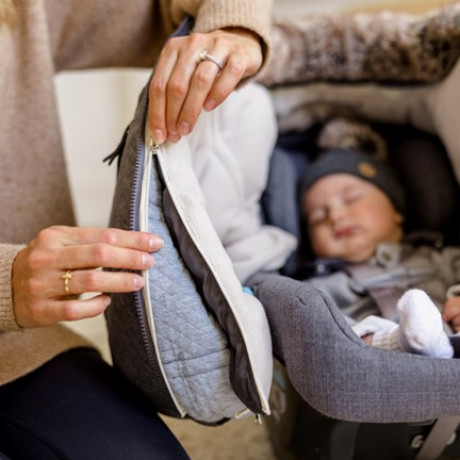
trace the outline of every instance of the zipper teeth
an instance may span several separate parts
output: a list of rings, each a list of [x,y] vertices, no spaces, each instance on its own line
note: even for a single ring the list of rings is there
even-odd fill
[[[131,192],[130,213],[130,230],[134,231],[137,230],[136,221],[136,199],[139,186],[143,153],[145,156],[145,151],[142,139],[144,138],[142,125],[138,132],[139,136],[139,140],[137,143],[137,154],[133,178],[133,182]],[[148,337],[147,327],[142,314],[143,310],[140,291],[136,291],[134,294],[134,301],[139,324],[142,334],[142,338],[147,354],[148,359],[151,364],[155,366],[155,361]],[[143,109],[142,119],[146,118],[148,104],[147,103]]]
[[[137,146],[137,155],[136,159],[134,172],[133,181],[131,192],[130,213],[130,230],[134,231],[137,230],[136,225],[136,200],[137,192],[139,184],[140,176],[141,165],[142,165],[141,159],[141,155],[143,151],[142,145],[141,141],[138,141]]]
[[[140,230],[149,231],[148,206],[150,191],[149,192],[153,157],[158,153],[159,147],[153,145],[151,141],[149,143],[145,139],[144,171],[143,169],[141,186],[142,192],[140,198],[140,208],[138,217]],[[155,323],[154,316],[150,308],[147,308],[146,314],[147,318],[146,324],[149,324],[149,333],[154,345],[152,352],[156,356],[159,368],[170,396],[177,410],[183,418],[188,413],[178,400],[169,382],[160,356]],[[145,286],[142,292],[144,300],[144,305],[150,305],[149,270],[144,271]],[[148,128],[146,128],[146,134],[148,134]]]
[[[137,154],[134,169],[130,200],[129,221],[129,229],[133,231],[138,230],[138,221],[139,213],[137,212],[137,197],[141,184],[141,177],[145,161],[148,155],[154,154],[157,150],[156,146],[148,146],[146,140],[147,129],[145,125],[139,128],[136,133],[138,135],[137,150]],[[148,361],[152,367],[160,366],[160,370],[163,367],[160,359],[157,360],[155,350],[152,350],[149,339],[152,338],[153,331],[150,330],[143,314],[144,310],[142,302],[142,291],[136,291],[133,296],[135,308],[139,326],[141,331],[143,344],[147,354]],[[165,385],[177,410],[183,418],[186,414],[185,410],[181,407],[172,391],[166,378],[163,370],[161,370]],[[146,103],[141,115],[144,120],[146,119],[148,104]]]

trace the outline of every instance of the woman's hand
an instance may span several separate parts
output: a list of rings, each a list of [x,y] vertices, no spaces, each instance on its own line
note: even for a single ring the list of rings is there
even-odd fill
[[[175,142],[192,131],[203,108],[208,111],[212,110],[224,101],[242,79],[256,73],[262,65],[263,60],[261,44],[258,36],[246,30],[236,28],[214,31],[206,34],[194,33],[188,36],[172,38],[166,44],[160,56],[150,87],[149,95],[152,102],[149,107],[149,125],[154,144],[160,144],[167,140]],[[209,57],[204,57],[203,53],[207,52]]]
[[[110,297],[102,293],[86,299],[77,299],[77,295],[85,293],[123,292],[137,291],[144,286],[144,280],[140,275],[122,271],[104,271],[99,268],[108,268],[139,271],[147,269],[153,265],[152,253],[160,249],[163,244],[161,240],[153,235],[140,232],[132,232],[115,229],[90,229],[59,226],[44,229],[28,246],[18,253],[13,266],[13,297],[16,320],[19,326],[26,328],[46,326],[62,321],[76,320],[95,316],[103,312],[110,303]]]

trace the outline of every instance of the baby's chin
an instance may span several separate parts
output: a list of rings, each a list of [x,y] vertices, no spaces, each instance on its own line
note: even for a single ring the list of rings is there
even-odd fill
[[[320,258],[333,259],[340,259],[346,262],[351,263],[361,263],[365,262],[369,260],[374,256],[375,252],[375,248],[370,249],[366,248],[360,247],[358,248],[348,248],[345,250],[340,250],[327,252],[323,252],[323,254],[319,254]]]
[[[376,241],[376,238],[372,238],[372,235],[366,235],[366,232],[356,230],[345,236],[337,238],[332,237],[326,238],[313,238],[311,242],[313,251],[317,258],[328,259],[339,259],[349,263],[362,263],[371,260],[374,256],[380,241]]]
[[[350,263],[362,263],[368,261],[373,257],[375,253],[375,249],[369,249],[363,248],[355,251],[351,251],[342,255],[340,258]]]

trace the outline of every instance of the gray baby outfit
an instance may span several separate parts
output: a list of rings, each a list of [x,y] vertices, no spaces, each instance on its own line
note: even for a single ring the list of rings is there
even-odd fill
[[[441,311],[443,311],[447,290],[452,286],[460,282],[460,248],[454,247],[447,247],[441,250],[430,246],[414,246],[406,243],[398,244],[383,243],[378,246],[375,256],[368,262],[360,264],[347,264],[340,270],[334,273],[309,279],[305,281],[332,298],[343,313],[350,324],[358,335],[362,335],[359,323],[369,316],[383,317],[392,321],[397,321],[396,302],[407,289],[416,288],[424,290]],[[367,330],[362,332],[368,333],[376,331]]]

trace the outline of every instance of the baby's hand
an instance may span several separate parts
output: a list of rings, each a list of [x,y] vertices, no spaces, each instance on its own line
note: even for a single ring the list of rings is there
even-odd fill
[[[443,319],[450,324],[450,325],[455,332],[460,332],[460,296],[456,296],[448,299],[445,304],[443,315]]]

